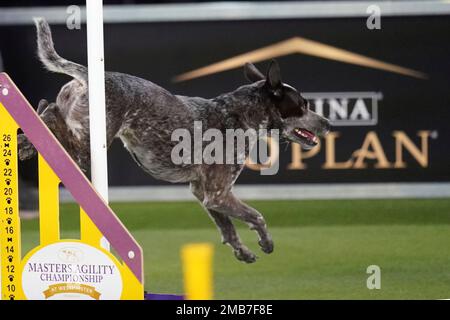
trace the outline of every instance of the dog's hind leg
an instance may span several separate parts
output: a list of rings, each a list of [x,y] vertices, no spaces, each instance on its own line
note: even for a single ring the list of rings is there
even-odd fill
[[[38,109],[41,112],[40,117],[73,159],[80,167],[84,172],[88,171],[90,162],[89,143],[89,139],[77,139],[67,125],[65,120],[61,114],[57,105],[53,103],[45,105],[45,101],[41,100]],[[19,159],[24,160],[29,159],[36,155],[37,151],[28,139],[24,134],[19,134],[18,139]]]
[[[22,160],[26,160],[31,158],[36,155],[36,151],[34,147],[29,141],[24,134],[20,134],[18,135],[19,155],[19,159]],[[44,99],[41,99],[38,105],[37,112],[40,115],[48,106],[48,101]]]
[[[18,155],[20,160],[22,161],[30,159],[36,156],[37,152],[33,145],[31,143],[26,136],[23,133],[18,135]]]
[[[229,216],[214,210],[208,209],[204,207],[208,213],[211,218],[214,222],[221,233],[222,237],[222,243],[230,245],[233,249],[234,253],[238,260],[245,261],[243,262],[251,263],[256,261],[256,255],[251,252],[242,242]],[[191,190],[195,197],[203,204],[204,200],[204,191],[199,182],[191,182]]]

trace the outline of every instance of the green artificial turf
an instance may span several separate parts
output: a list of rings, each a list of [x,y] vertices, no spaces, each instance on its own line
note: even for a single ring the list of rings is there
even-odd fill
[[[248,265],[238,262],[234,257],[230,248],[221,244],[219,233],[199,204],[192,202],[113,203],[112,207],[144,249],[145,259],[145,286],[148,291],[159,293],[183,293],[182,272],[179,252],[183,244],[195,242],[209,242],[214,244],[214,290],[216,299],[435,299],[450,298],[450,199],[421,200],[417,199],[397,200],[331,200],[309,201],[250,201],[249,203],[264,214],[275,243],[275,251],[270,255],[263,254],[258,248],[256,235],[241,223],[236,223],[243,240],[260,258],[256,263]],[[63,237],[76,237],[78,224],[77,207],[71,204],[61,205]],[[22,222],[24,253],[37,242],[38,236],[36,220]],[[366,268],[370,265],[378,265],[381,269],[381,290],[369,290],[366,286]]]

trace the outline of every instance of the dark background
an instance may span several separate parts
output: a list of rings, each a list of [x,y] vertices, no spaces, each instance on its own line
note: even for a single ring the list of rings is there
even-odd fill
[[[366,18],[202,22],[105,24],[105,58],[107,70],[125,72],[151,80],[177,94],[210,97],[232,90],[245,82],[241,68],[176,84],[171,80],[175,75],[296,36],[302,37],[424,72],[429,75],[428,81],[377,70],[297,54],[279,58],[284,81],[305,92],[344,92],[365,91],[382,92],[384,97],[379,104],[378,126],[335,127],[343,136],[337,140],[336,161],[346,161],[355,150],[361,147],[366,133],[371,130],[375,130],[391,163],[395,160],[395,142],[392,136],[393,130],[402,130],[420,147],[420,140],[415,134],[420,130],[438,131],[438,139],[429,139],[429,165],[424,169],[404,150],[404,158],[408,165],[407,169],[374,169],[373,161],[367,160],[368,168],[360,170],[325,170],[321,168],[324,162],[324,152],[307,161],[308,170],[286,170],[291,157],[290,147],[281,155],[280,172],[274,176],[262,176],[251,170],[245,170],[238,183],[303,183],[421,181],[450,181],[450,151],[448,146],[450,106],[449,82],[450,78],[450,18],[446,16],[382,18],[382,30],[367,30]],[[54,100],[62,84],[70,80],[67,76],[50,73],[42,68],[36,57],[34,28],[30,26],[0,26],[0,46],[6,70],[34,106],[42,98]],[[109,152],[110,185],[162,184],[144,174],[134,163],[118,141]],[[54,25],[53,34],[57,50],[65,58],[86,64],[86,41],[85,26],[80,30],[69,30],[63,25]],[[27,164],[29,177],[33,175],[33,162]],[[262,69],[266,69],[267,62],[257,64]]]

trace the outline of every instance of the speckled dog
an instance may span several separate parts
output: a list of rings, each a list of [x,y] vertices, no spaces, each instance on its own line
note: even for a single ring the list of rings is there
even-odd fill
[[[212,99],[174,95],[149,81],[126,74],[106,72],[107,141],[109,146],[115,137],[119,137],[138,165],[155,178],[175,183],[189,182],[192,192],[205,208],[221,232],[223,241],[232,247],[237,258],[248,263],[254,262],[257,258],[241,241],[233,225],[231,218],[242,220],[258,233],[261,249],[266,253],[273,252],[273,242],[263,217],[259,212],[237,199],[231,190],[243,168],[243,164],[187,164],[175,165],[171,160],[171,151],[178,142],[170,140],[174,129],[185,128],[193,133],[194,121],[202,121],[203,129],[216,128],[223,132],[227,129],[279,129],[280,134],[291,141],[299,143],[307,149],[318,144],[318,137],[328,133],[329,121],[309,110],[308,102],[293,87],[282,83],[278,64],[273,60],[265,77],[251,63],[244,66],[245,77],[252,83],[240,87],[235,90]],[[63,86],[54,103],[40,102],[38,112],[43,120],[82,169],[87,172],[90,166],[87,67],[62,59],[54,49],[49,25],[42,19],[36,19],[39,57],[48,70],[69,75],[74,79]],[[19,155],[22,160],[34,156],[36,151],[24,135],[19,135]]]

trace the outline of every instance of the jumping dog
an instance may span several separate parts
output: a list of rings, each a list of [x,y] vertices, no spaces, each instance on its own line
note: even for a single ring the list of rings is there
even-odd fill
[[[298,143],[308,150],[318,144],[318,139],[329,131],[330,125],[328,120],[310,110],[307,100],[293,87],[282,82],[279,66],[276,61],[272,61],[265,77],[251,62],[244,65],[244,73],[250,84],[241,86],[235,90],[211,99],[175,95],[147,80],[130,75],[114,72],[105,72],[107,139],[108,147],[117,136],[140,167],[155,178],[174,183],[189,183],[192,192],[206,210],[221,232],[223,243],[231,246],[237,259],[249,263],[255,262],[256,256],[241,241],[232,222],[232,218],[242,220],[258,233],[260,249],[266,253],[272,253],[274,245],[263,217],[258,211],[239,200],[233,193],[232,188],[245,164],[174,164],[171,160],[171,151],[177,142],[171,140],[171,134],[175,129],[185,128],[192,132],[194,121],[201,121],[204,129],[216,128],[222,131],[229,129],[278,129],[281,136],[289,141]],[[90,164],[88,97],[88,72],[87,67],[67,60],[59,56],[55,50],[49,25],[43,18],[36,18],[38,56],[48,70],[68,75],[74,79],[64,85],[53,103],[41,99],[37,111],[42,119],[83,171],[88,172]],[[36,150],[22,133],[19,137],[19,156],[22,161],[36,155]]]

